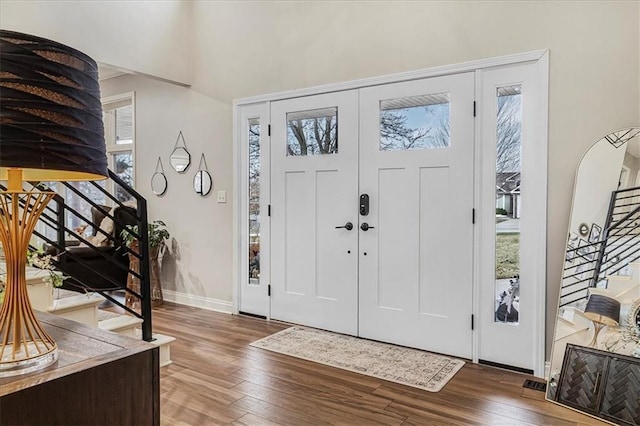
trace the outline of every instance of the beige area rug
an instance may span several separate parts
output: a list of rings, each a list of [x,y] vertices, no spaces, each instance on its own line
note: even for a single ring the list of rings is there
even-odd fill
[[[251,343],[251,346],[339,368],[437,393],[464,365],[464,360],[435,354],[427,352],[363,339],[305,327],[294,326]]]

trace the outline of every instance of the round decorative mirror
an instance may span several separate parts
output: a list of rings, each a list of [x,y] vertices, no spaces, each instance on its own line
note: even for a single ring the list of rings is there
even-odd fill
[[[168,184],[162,165],[161,159],[159,156],[155,172],[152,176],[151,181],[151,187],[154,194],[158,196],[162,196],[166,192]]]
[[[209,194],[211,190],[212,186],[212,180],[211,176],[208,171],[204,170],[198,170],[194,178],[194,190],[198,195],[205,196]]]
[[[157,172],[152,176],[151,183],[152,191],[155,195],[160,196],[166,192],[167,188],[167,181],[166,176],[162,173]]]
[[[180,173],[184,173],[188,168],[190,164],[190,154],[186,148],[186,143],[182,134],[180,131],[174,149],[170,157],[170,163],[172,167],[176,172]]]
[[[204,153],[203,153],[200,160],[199,169],[196,173],[194,177],[194,189],[197,194],[201,196],[207,196],[210,192],[212,188],[212,178],[207,168]]]
[[[586,237],[589,233],[590,228],[589,227],[586,223],[581,223],[578,228],[578,232],[581,236]]]

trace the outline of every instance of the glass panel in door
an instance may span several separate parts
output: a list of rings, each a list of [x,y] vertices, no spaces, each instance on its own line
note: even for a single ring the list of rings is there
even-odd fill
[[[496,174],[495,179],[496,195],[495,284],[495,322],[519,324],[520,286],[520,239],[521,199],[522,117],[522,85],[498,87],[496,93],[497,98],[496,153]]]
[[[249,236],[248,245],[249,249],[248,254],[248,269],[249,285],[259,285],[260,275],[260,157],[261,153],[260,138],[260,124],[259,119],[255,118],[248,121],[247,132],[247,137],[249,145],[248,162],[248,186],[248,208],[249,212],[248,221]]]
[[[380,142],[379,147],[380,151],[399,151],[417,149],[445,148],[450,146],[450,97],[449,93],[440,93],[399,98],[380,101]]]

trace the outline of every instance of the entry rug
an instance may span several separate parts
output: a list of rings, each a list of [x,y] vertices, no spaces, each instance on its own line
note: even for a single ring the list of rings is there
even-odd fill
[[[294,326],[251,343],[251,346],[339,368],[437,393],[465,364],[462,360],[413,349],[382,343],[305,327]]]

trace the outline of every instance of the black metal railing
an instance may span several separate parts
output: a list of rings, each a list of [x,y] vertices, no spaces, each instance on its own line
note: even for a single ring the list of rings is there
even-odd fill
[[[640,259],[640,187],[635,187],[613,191],[610,200],[605,224],[600,234],[595,238],[592,231],[588,239],[580,239],[576,242],[570,242],[567,248],[560,300],[560,307],[571,305],[587,298],[589,287],[605,287],[607,278],[623,272],[628,273],[629,264]]]
[[[69,205],[62,196],[56,195],[40,217],[40,224],[33,233],[47,245],[47,253],[54,254],[55,266],[69,279],[78,290],[95,292],[132,315],[143,320],[142,325],[142,338],[146,341],[152,341],[151,289],[148,238],[148,220],[146,199],[138,193],[113,172],[109,169],[109,180],[115,192],[123,199],[127,198],[135,202],[135,208],[126,205],[117,197],[96,182],[85,182],[94,194],[99,194],[113,206],[114,211],[97,202],[69,182],[61,182],[67,191],[71,191],[77,199],[84,203],[84,209]],[[69,224],[70,221],[83,224],[101,234],[108,243],[109,249],[95,245],[89,238]],[[109,233],[101,228],[99,223],[94,223],[91,214],[79,210],[94,209],[114,221],[113,231]],[[127,295],[140,301],[140,312],[136,311],[110,294],[113,290],[124,290]],[[124,256],[137,258],[140,266],[139,273],[119,260]],[[120,233],[128,234],[132,239],[138,240],[139,252],[128,247]],[[136,292],[126,285],[126,279],[129,275],[138,279],[140,283],[140,291]],[[124,209],[129,217],[128,223],[112,214],[117,207]],[[98,270],[87,259],[87,254],[107,266],[102,270]],[[49,189],[45,183],[32,182],[31,185],[40,189]],[[92,283],[93,279],[99,279],[102,284],[98,287]],[[77,250],[74,246],[82,243],[82,250]],[[137,232],[131,228],[135,223]],[[125,278],[116,279],[115,274]],[[104,271],[118,271],[114,274]],[[24,209],[24,201],[20,201]]]

